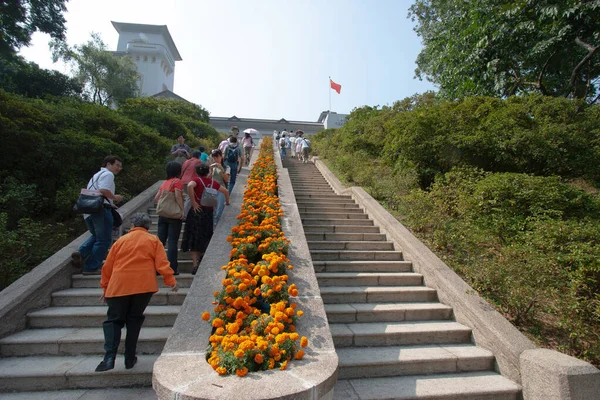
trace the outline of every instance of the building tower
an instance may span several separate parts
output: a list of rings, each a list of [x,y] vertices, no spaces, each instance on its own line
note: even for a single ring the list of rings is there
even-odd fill
[[[117,53],[128,55],[135,63],[140,76],[139,85],[141,96],[151,96],[166,91],[173,92],[175,63],[182,60],[166,25],[153,25],[125,23],[110,21],[119,34]]]

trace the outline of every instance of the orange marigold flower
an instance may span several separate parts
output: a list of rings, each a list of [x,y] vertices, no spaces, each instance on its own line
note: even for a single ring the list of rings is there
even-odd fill
[[[294,357],[297,360],[301,360],[304,356],[304,351],[302,350],[298,350],[300,351],[297,351]]]
[[[300,317],[304,315],[304,312],[302,310],[298,310],[296,314]]]
[[[304,348],[308,345],[308,339],[304,336],[302,336],[300,342],[301,347]]]
[[[217,328],[215,333],[218,335],[220,335],[224,334],[225,330],[223,327],[218,327],[220,328]]]
[[[239,349],[235,351],[234,354],[237,358],[242,358],[245,354],[245,352],[243,350]]]
[[[217,369],[216,367],[216,372],[221,375],[225,375],[227,372],[226,368],[224,367],[218,367]]]
[[[235,323],[229,323],[231,324],[227,324],[227,332],[230,334],[236,334],[239,330],[239,325]]]
[[[282,362],[280,366],[280,370],[285,370],[287,367],[288,362],[287,360],[283,362]]]
[[[273,327],[270,332],[275,335],[277,335],[279,332],[279,328],[277,327]]]
[[[236,375],[240,377],[244,377],[248,372],[248,369],[245,367],[241,368],[243,369],[236,369]]]
[[[254,358],[254,361],[258,364],[262,364],[264,362],[263,355],[261,353],[257,353]]]
[[[219,318],[215,318],[212,323],[212,326],[217,328],[222,326],[223,324],[223,320]]]
[[[204,321],[208,321],[210,318],[210,314],[209,312],[205,312],[202,314],[202,318]]]

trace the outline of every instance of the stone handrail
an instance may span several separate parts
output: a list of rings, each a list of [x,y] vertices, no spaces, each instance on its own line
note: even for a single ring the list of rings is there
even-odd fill
[[[54,291],[71,288],[71,278],[74,271],[70,265],[71,253],[77,250],[82,243],[89,237],[90,233],[86,232],[37,266],[2,291],[0,295],[0,337],[3,337],[26,328],[27,318],[28,313],[35,310],[49,307],[51,303],[51,295]],[[150,204],[162,181],[159,181],[121,207],[119,211],[123,219],[123,224],[118,233],[130,226],[130,216],[139,211],[145,211]]]
[[[414,270],[423,275],[426,285],[437,290],[440,301],[452,307],[456,321],[470,327],[476,344],[491,351],[495,355],[498,372],[523,386],[523,395],[525,399],[559,399],[569,400],[594,398],[600,391],[600,371],[588,363],[552,350],[539,349],[488,303],[472,288],[361,187],[345,188],[339,180],[318,157],[313,157],[314,163],[337,194],[350,195],[369,215],[389,238],[398,246],[406,260],[412,261]]]
[[[308,337],[310,345],[305,349],[306,354],[302,360],[293,360],[285,371],[273,370],[251,373],[242,379],[236,376],[219,376],[206,361],[206,351],[211,333],[211,326],[199,317],[205,311],[212,311],[213,292],[221,288],[225,273],[220,267],[229,261],[231,246],[226,239],[235,223],[242,204],[243,187],[246,181],[248,170],[244,169],[237,182],[231,197],[231,206],[226,208],[216,229],[163,351],[153,368],[153,386],[159,399],[269,399],[331,399],[337,378],[338,361],[298,210],[287,170],[283,168],[278,153],[275,157],[279,173],[278,192],[284,215],[282,225],[285,235],[291,242],[288,256],[295,269],[289,272],[290,282],[296,284],[300,295],[292,300],[306,313],[297,321],[296,328],[299,333]],[[252,160],[256,160],[256,150]]]

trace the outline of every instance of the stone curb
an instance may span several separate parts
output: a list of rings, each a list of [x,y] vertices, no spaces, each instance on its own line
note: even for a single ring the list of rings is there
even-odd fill
[[[273,399],[326,399],[331,397],[337,379],[338,361],[307,245],[287,170],[283,169],[277,150],[275,158],[279,173],[279,196],[285,215],[282,225],[287,238],[291,240],[289,259],[295,270],[289,272],[290,281],[296,284],[301,295],[294,299],[305,313],[298,321],[297,329],[300,334],[308,337],[309,342],[304,359],[291,361],[286,371],[274,370],[249,373],[244,379],[233,376],[219,376],[206,361],[206,350],[211,332],[211,326],[200,318],[203,311],[212,311],[213,292],[221,288],[225,272],[220,267],[228,263],[231,248],[226,238],[235,224],[242,204],[243,191],[249,169],[244,169],[238,179],[232,195],[231,206],[226,209],[212,239],[163,351],[154,366],[153,385],[159,399]],[[250,168],[258,155],[257,150],[253,155]]]
[[[27,320],[26,315],[31,311],[51,306],[51,294],[55,291],[70,288],[73,270],[70,265],[71,253],[76,250],[89,237],[90,233],[86,232],[44,261],[5,289],[0,294],[0,338],[25,329]],[[130,224],[129,220],[134,213],[150,204],[162,181],[159,181],[118,209],[124,221],[120,228],[119,233]]]

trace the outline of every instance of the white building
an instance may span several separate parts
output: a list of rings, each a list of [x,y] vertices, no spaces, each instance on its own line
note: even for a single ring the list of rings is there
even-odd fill
[[[128,55],[135,63],[140,76],[139,83],[141,96],[168,98],[187,101],[173,92],[174,84],[175,63],[182,60],[166,25],[154,25],[127,23],[111,21],[119,36],[116,54]],[[237,126],[241,133],[244,129],[251,128],[257,129],[264,135],[272,135],[274,130],[281,131],[286,128],[287,132],[301,130],[309,135],[328,128],[337,128],[342,127],[348,115],[325,111],[320,114],[318,121],[293,121],[282,118],[278,120],[230,117],[210,117],[210,124],[220,132],[230,132],[231,126]]]
[[[155,25],[124,23],[112,21],[112,24],[119,34],[117,53],[128,55],[135,63],[140,76],[139,87],[142,96],[151,96],[164,91],[173,92],[174,82],[175,63],[182,60],[166,25]]]

